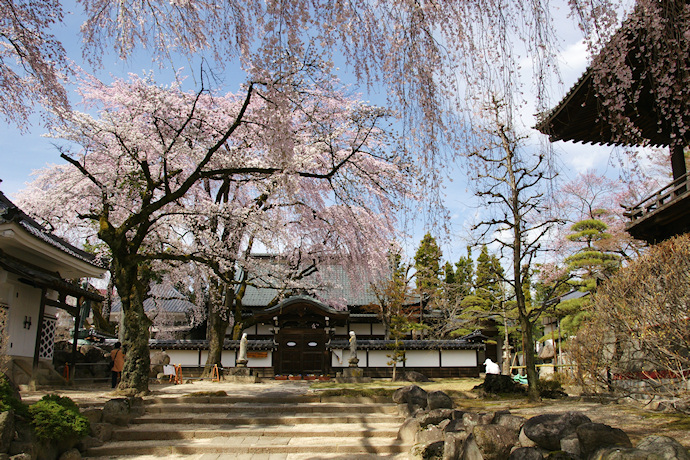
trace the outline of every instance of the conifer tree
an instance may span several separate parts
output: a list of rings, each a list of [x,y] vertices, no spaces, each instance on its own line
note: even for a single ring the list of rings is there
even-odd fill
[[[458,297],[463,298],[471,294],[473,289],[474,267],[474,263],[472,258],[471,247],[467,246],[467,256],[461,257],[455,265],[455,276],[454,278],[455,284],[458,288]]]
[[[439,290],[441,286],[441,262],[442,252],[435,239],[430,233],[426,233],[422,239],[415,255],[416,282],[417,288],[424,302],[433,302],[439,294]]]
[[[570,241],[581,245],[580,249],[565,260],[569,274],[572,278],[568,284],[589,295],[560,302],[556,308],[556,313],[561,319],[561,328],[569,335],[574,335],[588,315],[587,308],[591,303],[591,296],[595,293],[599,281],[607,278],[616,272],[620,266],[620,256],[607,251],[602,248],[602,244],[612,236],[607,232],[608,226],[603,221],[595,218],[590,218],[579,221],[572,225],[571,232],[566,238]]]
[[[477,261],[476,272],[474,269],[469,248],[467,257],[460,259],[458,273],[462,270],[463,276],[466,281],[465,287],[466,293],[459,302],[462,308],[460,316],[463,326],[455,330],[454,335],[465,335],[481,327],[481,323],[489,317],[498,314],[502,296],[500,288],[500,281],[503,274],[503,270],[497,257],[489,254],[487,246],[483,245]],[[475,275],[474,283],[471,283],[473,271]]]

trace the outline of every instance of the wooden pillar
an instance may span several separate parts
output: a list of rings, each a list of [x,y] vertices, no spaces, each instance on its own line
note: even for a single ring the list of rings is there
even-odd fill
[[[686,173],[685,155],[684,154],[685,146],[681,144],[677,145],[670,146],[671,154],[671,161],[673,177],[674,181],[682,178]]]
[[[75,378],[76,374],[76,361],[78,342],[78,333],[80,320],[81,310],[81,305],[84,300],[83,298],[78,300],[78,304],[75,310],[76,313],[74,319],[75,324],[73,338],[73,343],[71,357],[70,380],[71,381]]]
[[[47,290],[44,286],[42,289],[37,322],[37,326],[35,342],[35,346],[33,360],[33,371],[34,375],[38,367],[40,350],[41,337],[42,337],[44,321],[43,317],[44,317],[46,301]]]

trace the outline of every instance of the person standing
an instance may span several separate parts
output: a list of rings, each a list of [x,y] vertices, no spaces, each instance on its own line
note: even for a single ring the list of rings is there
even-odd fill
[[[110,354],[112,362],[111,375],[111,382],[112,388],[116,388],[117,384],[119,383],[122,371],[124,367],[124,360],[125,358],[124,351],[121,347],[121,342],[116,342],[113,349]]]

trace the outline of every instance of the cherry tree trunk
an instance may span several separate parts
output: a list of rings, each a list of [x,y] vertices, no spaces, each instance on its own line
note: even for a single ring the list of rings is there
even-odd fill
[[[123,326],[124,330],[121,335],[125,356],[125,364],[118,390],[134,394],[147,394],[150,365],[149,330],[152,323],[145,313],[143,302],[147,289],[144,283],[139,279],[139,268],[136,263],[123,263],[114,256],[112,268],[116,286],[122,303]]]
[[[208,330],[209,350],[202,377],[209,377],[215,365],[221,366],[223,347],[226,331],[229,325],[227,317],[227,312],[223,315],[219,309],[212,306],[209,310],[208,325]]]

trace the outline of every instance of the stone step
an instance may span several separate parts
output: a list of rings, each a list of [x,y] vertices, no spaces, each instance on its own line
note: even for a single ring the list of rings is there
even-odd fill
[[[199,412],[194,414],[182,413],[173,417],[162,414],[146,414],[132,421],[135,424],[159,424],[176,425],[193,424],[216,425],[282,425],[350,423],[357,423],[362,422],[371,424],[378,423],[402,423],[403,418],[393,414],[366,414],[354,415],[329,413],[306,415],[297,415],[293,416],[286,413],[282,415],[243,415],[235,414],[219,415]]]
[[[337,437],[382,438],[396,438],[401,423],[381,423],[373,425],[369,423],[360,423],[317,425],[285,425],[281,426],[265,425],[240,425],[236,426],[226,425],[184,425],[174,429],[164,425],[135,425],[113,431],[112,441],[168,440],[173,439],[198,439],[218,437],[248,437],[252,436],[275,437],[311,437],[332,438]]]
[[[246,395],[237,395],[217,396],[211,395],[195,394],[184,396],[150,396],[145,398],[145,404],[166,404],[189,403],[197,404],[209,403],[213,404],[258,403],[289,404],[302,403],[332,403],[355,404],[391,404],[391,396],[365,396],[354,398],[346,396],[325,396],[317,393],[313,394],[299,394],[289,395],[279,392],[268,392],[252,396]]]
[[[204,394],[144,397],[144,415],[133,420],[128,427],[116,427],[109,442],[86,451],[83,456],[91,458],[129,458],[133,459],[180,458],[207,460],[234,459],[258,460],[375,459],[406,459],[410,446],[397,439],[398,430],[404,419],[398,413],[397,406],[387,397],[356,398],[338,397],[327,397],[316,394],[302,395],[276,391],[250,395],[226,395]]]
[[[271,393],[258,394],[254,396],[244,395],[217,396],[211,395],[195,394],[184,396],[149,396],[144,399],[144,404],[188,404],[186,403],[201,404],[207,403],[214,404],[257,403],[289,404],[304,403],[316,403],[321,402],[321,397],[317,395],[307,395],[301,394],[287,395],[279,392]],[[389,400],[384,402],[390,402],[390,398]]]
[[[366,454],[387,455],[403,453],[409,451],[410,446],[394,439],[331,437],[325,439],[321,437],[306,438],[282,437],[265,437],[256,435],[243,437],[218,437],[202,439],[194,439],[192,443],[186,440],[142,441],[120,441],[89,449],[85,453],[85,457],[136,455],[176,456],[206,454],[282,454],[305,453],[318,454]]]
[[[393,460],[409,460],[409,453],[391,454],[345,453],[310,453],[250,453],[212,454],[208,453],[204,454],[192,454],[183,456],[187,460],[376,460],[380,459]],[[117,460],[161,460],[161,457],[157,455],[117,455]],[[113,460],[114,456],[100,456],[98,457],[88,457],[94,460]]]
[[[251,403],[247,402],[215,404],[211,403],[185,403],[181,402],[171,403],[161,403],[149,404],[145,406],[147,414],[176,413],[197,413],[201,412],[210,413],[239,413],[250,414],[268,413],[275,414],[288,412],[293,414],[314,413],[374,413],[397,414],[397,407],[393,404],[353,404],[331,403],[303,403],[299,404],[289,403]]]

